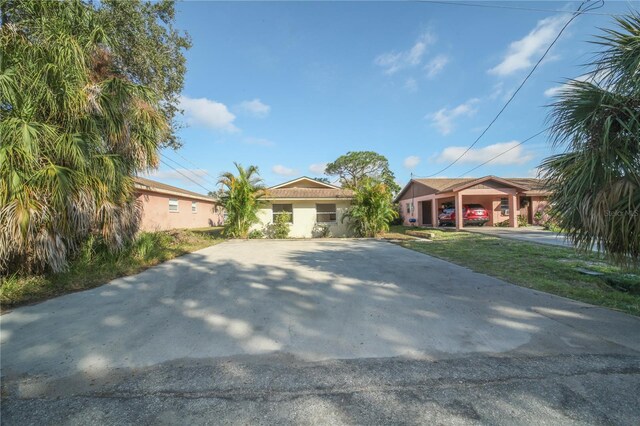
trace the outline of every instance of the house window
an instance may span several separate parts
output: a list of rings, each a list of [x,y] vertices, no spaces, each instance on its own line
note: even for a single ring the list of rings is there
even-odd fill
[[[325,223],[336,222],[337,218],[336,208],[336,204],[317,204],[316,207],[317,214],[316,218],[316,222],[321,223]]]
[[[508,198],[501,198],[500,201],[500,210],[502,215],[507,216],[509,215],[509,202]]]
[[[179,210],[179,204],[178,199],[169,199],[169,211],[172,212],[178,212]]]
[[[191,205],[191,209],[192,213],[197,213],[197,202],[193,201]]]
[[[411,202],[407,202],[406,205],[406,213],[411,213],[413,209],[413,204]]]
[[[289,223],[293,223],[293,213],[292,204],[273,204],[273,215],[272,219],[275,224],[277,216],[280,215],[285,214],[289,214],[289,219],[290,217]]]

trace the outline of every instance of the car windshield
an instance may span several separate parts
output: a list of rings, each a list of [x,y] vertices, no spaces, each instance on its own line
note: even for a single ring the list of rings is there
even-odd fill
[[[455,212],[455,208],[445,208],[444,210],[443,208],[443,213],[448,214],[453,213]]]
[[[466,207],[473,209],[483,209],[484,207],[482,205],[478,204],[470,204]]]

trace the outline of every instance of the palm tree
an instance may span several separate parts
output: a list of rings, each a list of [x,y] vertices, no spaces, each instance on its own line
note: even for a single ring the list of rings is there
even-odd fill
[[[247,238],[251,226],[259,221],[257,214],[261,204],[260,198],[264,195],[264,187],[259,176],[258,168],[255,166],[250,166],[246,169],[237,163],[234,163],[238,173],[237,176],[230,172],[223,173],[220,178],[219,183],[223,185],[224,189],[220,198],[220,202],[225,209],[227,214],[224,227],[224,234],[232,238]]]
[[[548,180],[554,214],[561,227],[579,248],[589,250],[595,246],[621,264],[629,266],[640,263],[640,14],[632,13],[627,16],[616,18],[618,28],[606,30],[595,42],[602,50],[596,57],[586,81],[569,80],[553,104],[549,118],[554,146],[565,148],[565,152],[548,158],[542,164],[543,174]]]
[[[133,177],[137,172],[157,166],[157,149],[169,126],[159,110],[159,104],[153,92],[128,80],[118,68],[109,48],[109,43],[90,8],[79,0],[63,2],[42,2],[38,0],[3,1],[0,34],[0,191],[0,273],[58,271],[65,269],[71,256],[91,233],[111,250],[118,250],[136,234],[140,211],[135,199]]]
[[[392,194],[386,184],[377,180],[366,177],[359,183],[359,185],[355,192],[354,198],[352,202],[352,206],[347,213],[343,216],[342,221],[348,218],[350,226],[356,235],[363,237],[375,237],[389,230],[389,223],[399,215],[392,202]]]

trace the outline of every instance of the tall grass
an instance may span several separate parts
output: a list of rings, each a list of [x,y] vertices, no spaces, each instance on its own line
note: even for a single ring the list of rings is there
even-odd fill
[[[118,277],[134,274],[155,265],[189,252],[220,242],[220,228],[212,228],[204,230],[179,230],[159,232],[142,232],[132,241],[126,244],[122,251],[112,252],[99,238],[89,238],[79,249],[74,258],[70,261],[68,270],[64,272],[40,275],[25,275],[15,274],[0,278],[0,306],[4,309],[43,300],[63,294],[95,287]]]

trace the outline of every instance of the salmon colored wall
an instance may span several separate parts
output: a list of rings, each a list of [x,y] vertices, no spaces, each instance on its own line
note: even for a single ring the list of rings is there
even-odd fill
[[[532,196],[531,199],[533,218],[533,224],[537,225],[539,224],[535,219],[535,215],[538,211],[542,212],[548,204],[548,202],[547,198],[542,196],[538,196],[536,197]]]
[[[142,208],[142,219],[140,229],[144,231],[153,231],[173,229],[198,228],[223,225],[224,217],[221,209],[216,210],[214,201],[209,202],[184,196],[162,194],[138,189],[137,199],[141,202]],[[169,199],[177,199],[179,205],[178,212],[169,212]],[[197,202],[197,213],[192,213],[192,201]]]

